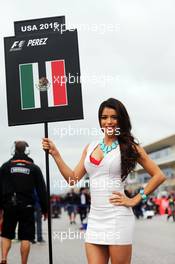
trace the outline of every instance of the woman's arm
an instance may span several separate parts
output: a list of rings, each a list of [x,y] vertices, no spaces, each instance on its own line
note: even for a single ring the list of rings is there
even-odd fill
[[[138,160],[138,162],[145,170],[151,177],[151,178],[148,182],[148,183],[144,189],[144,193],[147,195],[148,195],[154,191],[159,185],[163,183],[166,179],[165,175],[163,173],[153,160],[150,159],[150,158],[143,148],[139,146],[137,146],[138,152],[140,153],[140,157]],[[138,194],[132,198],[129,198],[118,192],[114,192],[114,195],[111,201],[117,205],[135,206],[137,204],[142,200],[142,198],[140,194]],[[117,195],[117,199],[116,197]]]
[[[151,177],[146,186],[144,189],[144,193],[147,195],[151,194],[157,187],[163,183],[166,179],[165,175],[163,173],[153,160],[151,160],[149,156],[142,147],[139,146],[137,147],[140,154],[140,158],[139,158],[138,162],[145,170]],[[140,202],[142,199],[140,194],[138,194],[134,197],[133,198],[136,204]]]
[[[85,175],[86,171],[84,167],[84,161],[86,156],[88,144],[85,148],[83,152],[80,160],[74,170],[73,170],[65,163],[60,154],[54,143],[49,139],[48,138],[44,138],[42,142],[43,148],[44,150],[48,150],[50,155],[54,158],[55,161],[60,172],[69,185],[74,185]]]

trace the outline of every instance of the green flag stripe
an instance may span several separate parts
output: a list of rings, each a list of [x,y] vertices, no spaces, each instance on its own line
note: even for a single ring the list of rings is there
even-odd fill
[[[35,107],[34,89],[33,75],[33,71],[32,64],[22,64],[24,65],[20,65],[20,77],[21,95],[21,101],[22,109],[36,108]]]

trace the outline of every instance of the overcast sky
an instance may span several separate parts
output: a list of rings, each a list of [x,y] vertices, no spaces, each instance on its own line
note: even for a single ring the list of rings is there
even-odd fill
[[[32,125],[13,127],[8,127],[7,117],[6,94],[5,71],[3,37],[14,35],[13,22],[15,21],[54,16],[65,15],[67,28],[78,27],[78,32],[81,74],[86,79],[82,83],[82,87],[84,110],[84,120],[61,122],[49,124],[49,133],[51,138],[55,140],[65,160],[71,167],[75,166],[85,145],[97,137],[87,135],[81,136],[72,136],[68,135],[61,138],[58,134],[61,128],[65,127],[77,129],[79,127],[90,128],[98,128],[97,112],[100,103],[110,97],[115,97],[124,103],[130,115],[133,127],[133,133],[143,145],[150,143],[175,133],[175,64],[175,19],[174,15],[175,5],[174,1],[151,0],[143,1],[125,1],[110,0],[106,1],[90,0],[85,2],[81,0],[68,1],[52,0],[48,1],[34,0],[27,1],[17,0],[13,1],[7,0],[1,5],[0,16],[0,32],[1,36],[0,51],[1,70],[0,75],[0,91],[1,97],[0,106],[1,124],[0,122],[1,142],[0,162],[2,163],[10,157],[10,148],[15,139],[25,139],[31,146],[31,156],[45,171],[44,156],[41,146],[41,139],[45,133],[43,125]],[[55,180],[61,179],[55,165],[51,160],[50,166],[52,190],[59,191]],[[104,82],[101,80],[108,77],[112,79]],[[82,30],[82,25],[87,28]],[[97,80],[93,81],[94,75]]]

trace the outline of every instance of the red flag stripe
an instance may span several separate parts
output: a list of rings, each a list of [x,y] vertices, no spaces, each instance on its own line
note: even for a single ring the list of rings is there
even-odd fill
[[[53,61],[51,62],[52,74],[53,93],[53,101],[54,106],[62,105],[66,105],[67,103],[67,92],[66,81],[65,68],[65,64],[64,60],[56,60],[58,61]]]

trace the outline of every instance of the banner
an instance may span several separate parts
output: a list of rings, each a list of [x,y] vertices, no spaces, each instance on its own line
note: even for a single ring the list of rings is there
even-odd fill
[[[49,33],[37,33],[33,35],[25,34],[13,37],[7,37],[4,39],[5,51],[6,74],[7,94],[8,116],[8,121],[10,126],[15,125],[28,124],[79,119],[83,119],[82,94],[81,90],[80,67],[79,62],[78,41],[77,30],[72,31],[66,30],[63,34]]]

